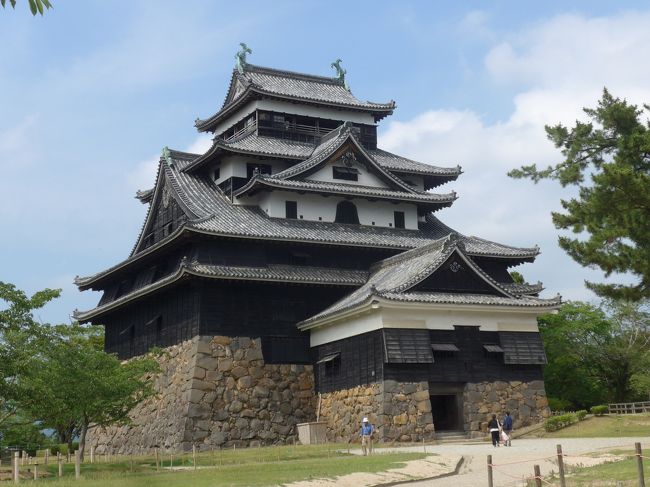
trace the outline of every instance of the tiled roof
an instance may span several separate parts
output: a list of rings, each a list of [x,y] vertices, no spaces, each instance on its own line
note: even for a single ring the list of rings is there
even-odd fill
[[[165,185],[172,189],[171,194],[187,212],[190,221],[160,242],[137,253],[154,205],[150,206],[148,215],[133,253],[128,259],[92,276],[75,278],[75,283],[82,288],[90,287],[97,280],[132,263],[166,245],[178,237],[186,230],[231,237],[309,242],[348,246],[361,246],[407,250],[418,247],[447,236],[455,231],[431,214],[426,216],[426,221],[421,223],[419,230],[414,230],[325,222],[271,218],[257,207],[233,205],[226,194],[206,178],[183,170],[197,155],[171,150],[170,161],[161,159],[155,192]],[[534,258],[539,252],[538,248],[520,248],[507,246],[474,237],[461,236],[468,255],[512,259],[512,265]]]
[[[80,312],[76,311],[74,315],[79,321],[84,322],[127,302],[143,296],[177,281],[186,275],[190,275],[207,278],[231,280],[244,280],[248,281],[257,280],[293,283],[353,286],[361,286],[367,279],[368,273],[364,271],[344,269],[281,265],[271,265],[264,267],[246,267],[203,264],[196,262],[182,263],[176,271],[160,280],[138,289],[107,303],[88,311]]]
[[[312,170],[319,166],[329,157],[345,144],[349,143],[356,147],[357,151],[374,167],[379,176],[390,182],[393,185],[400,188],[409,193],[416,193],[416,190],[411,187],[401,179],[385,169],[376,161],[372,157],[366,150],[355,136],[352,125],[347,122],[340,127],[323,138],[321,142],[314,150],[311,157],[285,170],[273,175],[275,179],[289,179]]]
[[[379,296],[382,298],[394,301],[428,303],[451,304],[486,305],[523,307],[546,308],[554,308],[561,305],[562,301],[559,296],[548,299],[529,297],[512,298],[488,295],[451,293],[429,293],[418,292],[414,293],[384,293]]]
[[[196,119],[195,126],[202,131],[211,130],[222,117],[232,112],[235,107],[240,106],[255,94],[290,100],[364,111],[369,112],[381,117],[391,114],[395,107],[395,102],[379,103],[359,100],[336,78],[317,76],[256,66],[248,64],[243,74],[234,71],[226,101],[219,112],[206,119]]]
[[[456,198],[455,193],[437,194],[424,192],[410,193],[382,188],[340,183],[311,180],[289,180],[266,176],[260,174],[251,179],[247,184],[235,192],[235,196],[239,196],[261,186],[298,191],[335,194],[373,198],[425,203],[435,203],[437,209],[451,205]]]
[[[517,297],[488,275],[467,256],[463,238],[455,233],[446,237],[398,255],[382,260],[371,268],[372,275],[363,286],[316,315],[302,322],[301,327],[310,327],[334,315],[352,310],[365,304],[374,297],[402,301],[437,302],[448,302],[461,303],[463,298],[468,300],[464,304],[497,304],[507,306],[550,306],[556,302],[530,297]],[[458,294],[431,292],[409,292],[409,290],[432,274],[454,253],[474,272],[502,296],[474,295]]]
[[[543,283],[539,282],[535,284],[523,283],[512,283],[502,285],[511,293],[517,295],[525,295],[538,294],[544,289],[542,284]]]
[[[413,174],[439,176],[458,177],[462,172],[460,166],[452,167],[439,167],[419,162],[379,149],[369,150],[366,151],[383,167],[392,171]]]

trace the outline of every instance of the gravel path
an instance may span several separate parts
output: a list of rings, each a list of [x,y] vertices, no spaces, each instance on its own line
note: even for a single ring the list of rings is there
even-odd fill
[[[533,474],[533,464],[540,464],[542,476],[549,474],[551,470],[557,473],[556,452],[556,445],[561,443],[565,456],[565,463],[579,463],[586,464],[593,461],[592,457],[572,458],[570,456],[579,457],[587,453],[619,447],[633,450],[635,442],[641,442],[643,447],[650,448],[650,437],[634,438],[577,438],[529,439],[513,440],[513,446],[496,448],[487,443],[471,444],[462,444],[426,445],[426,452],[447,456],[462,455],[465,460],[458,475],[436,479],[412,482],[407,486],[430,487],[476,487],[487,486],[487,455],[491,454],[495,465],[513,462],[525,461],[526,462],[494,468],[494,487],[512,487],[525,485],[522,479]],[[394,451],[423,451],[423,447],[401,447],[389,450]]]

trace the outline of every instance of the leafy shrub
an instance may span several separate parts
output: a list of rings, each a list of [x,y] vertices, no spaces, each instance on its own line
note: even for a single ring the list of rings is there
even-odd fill
[[[572,409],[572,405],[571,401],[550,397],[548,397],[548,402],[549,408],[553,411],[565,411],[569,409]]]
[[[598,405],[590,408],[591,413],[595,415],[596,416],[601,416],[608,413],[609,409],[607,405]]]
[[[575,412],[578,421],[580,421],[584,420],[589,411],[586,410],[580,410]]]
[[[551,417],[544,422],[544,427],[547,432],[557,431],[558,430],[568,426],[578,421],[577,413],[567,413],[560,415]]]

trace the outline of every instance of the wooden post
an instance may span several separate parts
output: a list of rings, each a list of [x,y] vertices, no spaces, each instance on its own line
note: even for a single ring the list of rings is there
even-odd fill
[[[564,466],[563,459],[562,447],[559,443],[557,446],[557,453],[559,472],[560,483],[560,487],[566,487],[565,476]]]
[[[20,453],[16,451],[15,451],[13,455],[13,463],[12,467],[13,479],[14,483],[19,483],[20,477],[19,471],[20,469]]]
[[[192,447],[193,465],[193,469],[195,470],[197,469],[196,460],[196,447],[193,443]]]
[[[493,487],[493,478],[492,459],[492,455],[488,455],[487,458],[488,481],[488,487]]]
[[[92,464],[94,463],[95,451],[95,447],[93,446],[91,446],[90,451],[90,463]]]
[[[63,475],[63,458],[60,453],[59,453],[57,457],[58,467],[58,477],[62,477]]]
[[[81,462],[80,451],[78,450],[76,451],[75,452],[75,478],[76,480],[80,479]]]
[[[638,479],[638,483],[639,487],[645,487],[645,483],[643,467],[643,460],[642,456],[641,443],[637,442],[635,444],[635,448],[637,460]]]
[[[542,482],[541,477],[540,466],[538,465],[534,465],[535,485],[537,487],[542,487]]]
[[[34,480],[38,480],[38,463],[37,461],[35,462],[34,463],[33,478]]]
[[[49,455],[50,453],[49,448],[46,448],[44,458],[44,465],[47,467],[49,464]]]

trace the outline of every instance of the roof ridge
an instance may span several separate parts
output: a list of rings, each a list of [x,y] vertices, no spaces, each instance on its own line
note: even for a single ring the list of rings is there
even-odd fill
[[[250,64],[247,63],[244,69],[244,73],[251,71],[264,74],[276,75],[298,79],[302,79],[336,85],[344,86],[344,83],[337,78],[324,76],[289,70],[268,67]]]

